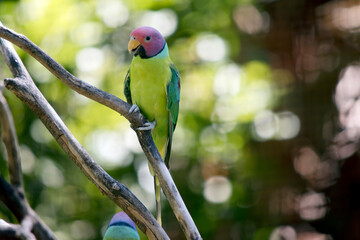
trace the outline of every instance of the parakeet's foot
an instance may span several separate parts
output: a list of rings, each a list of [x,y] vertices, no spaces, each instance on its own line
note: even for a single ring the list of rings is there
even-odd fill
[[[135,104],[134,105],[133,104],[129,110],[129,113],[138,112],[140,111],[139,107]]]
[[[152,130],[154,129],[156,125],[156,121],[152,121],[154,122],[149,122],[145,123],[142,127],[139,127],[135,130],[139,130],[143,131],[148,130]]]

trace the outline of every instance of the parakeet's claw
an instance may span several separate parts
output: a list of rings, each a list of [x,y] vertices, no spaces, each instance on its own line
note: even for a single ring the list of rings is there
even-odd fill
[[[133,104],[129,110],[129,113],[138,112],[140,111],[139,107],[135,104],[134,105]]]
[[[154,122],[148,122],[146,123],[141,127],[136,128],[136,130],[144,131],[147,130],[152,130],[154,129],[156,125],[156,121],[152,121]]]

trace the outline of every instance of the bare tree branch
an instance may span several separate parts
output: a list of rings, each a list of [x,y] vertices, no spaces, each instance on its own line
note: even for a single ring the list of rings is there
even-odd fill
[[[6,56],[5,60],[8,66],[14,75],[15,79],[5,79],[5,86],[13,92],[16,96],[27,104],[38,116],[62,148],[79,167],[88,178],[105,194],[126,212],[129,216],[133,218],[141,230],[151,239],[169,239],[164,230],[159,225],[153,216],[139,200],[129,190],[126,186],[116,181],[101,168],[91,157],[71,133],[54,110],[46,100],[39,90],[38,90],[14,49],[10,43],[0,38],[0,47],[2,54]]]
[[[101,90],[77,78],[67,71],[58,63],[41,49],[25,37],[5,27],[0,24],[0,37],[8,40],[24,50],[37,60],[65,84],[77,92],[114,110],[121,114],[129,120],[133,128],[143,125],[147,120],[139,113],[135,113],[129,114],[128,112],[131,106],[115,96]],[[200,234],[178,191],[174,182],[153,141],[150,131],[136,131],[142,148],[159,180],[163,190],[187,239],[201,239]],[[7,88],[11,90],[20,98],[25,94],[24,89],[17,84],[21,81],[13,81],[8,79],[5,83]],[[31,97],[21,99],[29,104],[29,105],[35,112],[40,110],[31,106],[30,105],[32,98]],[[63,135],[56,135],[56,131],[49,129],[57,140]],[[71,153],[70,148],[66,152]],[[61,143],[61,139],[57,141]],[[24,86],[25,88],[30,86]]]

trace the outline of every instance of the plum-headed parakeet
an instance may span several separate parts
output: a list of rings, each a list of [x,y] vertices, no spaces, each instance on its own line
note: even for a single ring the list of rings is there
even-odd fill
[[[103,240],[140,240],[140,238],[136,228],[135,224],[125,212],[117,212],[112,218],[110,222],[104,235]]]
[[[180,90],[180,79],[178,71],[176,67],[172,62],[170,58],[167,44],[164,38],[156,29],[149,27],[139,27],[132,31],[128,47],[129,51],[133,56],[130,68],[125,79],[124,92],[128,103],[133,105],[129,112],[139,111],[151,122],[137,129],[142,130],[150,130],[156,146],[165,163],[169,168],[169,162],[173,133],[175,129],[178,117],[179,110]],[[154,175],[150,165],[150,171],[154,177],[155,192],[156,196],[157,219],[161,226],[161,218],[160,195],[161,188],[158,180]]]

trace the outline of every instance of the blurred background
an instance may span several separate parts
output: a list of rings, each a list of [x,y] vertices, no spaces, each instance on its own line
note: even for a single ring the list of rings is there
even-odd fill
[[[296,0],[95,0],[39,0],[5,1],[0,2],[0,20],[6,26],[25,35],[79,78],[123,99],[123,81],[131,60],[126,48],[132,28],[144,25],[156,27],[167,39],[172,59],[179,69],[182,80],[180,114],[175,136],[171,163],[171,173],[188,208],[204,239],[304,240],[343,239],[360,239],[360,166],[358,153],[360,132],[360,66],[359,61],[360,1]],[[9,91],[4,90],[14,116],[20,143],[26,193],[31,205],[60,239],[100,239],[112,215],[120,210],[89,181],[63,152],[35,115]],[[153,212],[155,208],[153,185],[145,157],[128,122],[116,113],[71,91],[31,57],[17,48],[36,84],[76,137],[106,171],[123,183]],[[163,197],[163,217],[164,227],[171,239],[185,239],[167,201]],[[15,223],[15,217],[0,202],[0,218]],[[1,175],[9,176],[4,150],[1,145],[0,165]],[[12,76],[0,59],[0,79]]]

